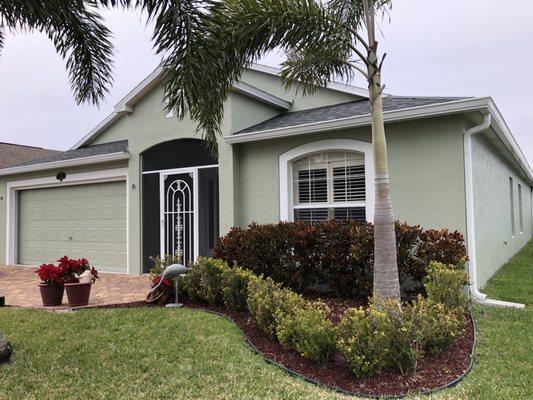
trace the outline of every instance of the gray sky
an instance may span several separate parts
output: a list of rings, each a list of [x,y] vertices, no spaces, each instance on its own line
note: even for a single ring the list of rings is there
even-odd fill
[[[384,37],[381,42],[381,50],[388,53],[383,75],[389,93],[400,95],[444,95],[493,96],[528,160],[533,160],[533,138],[530,128],[533,124],[532,100],[533,86],[533,25],[530,18],[533,13],[533,0],[395,0],[390,22],[381,22]],[[115,85],[99,109],[92,106],[77,106],[73,99],[63,61],[56,55],[50,42],[40,34],[17,34],[9,36],[0,59],[0,141],[12,142],[67,150],[112,111],[113,105],[155,68],[158,62],[151,49],[150,32],[137,12],[115,11],[104,14],[114,35],[117,53],[115,67]],[[262,63],[276,66],[281,59],[280,55],[271,54]],[[365,86],[361,79],[357,84]]]

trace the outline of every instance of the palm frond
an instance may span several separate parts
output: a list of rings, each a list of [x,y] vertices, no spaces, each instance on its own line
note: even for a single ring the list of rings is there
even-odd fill
[[[56,0],[45,1],[27,0],[21,0],[14,2],[0,2],[0,22],[9,29],[18,30],[38,31],[46,34],[52,41],[57,51],[66,62],[70,83],[78,103],[87,102],[98,104],[107,92],[112,82],[112,64],[113,47],[110,39],[111,33],[103,24],[102,19],[94,5],[95,1],[70,0],[66,1]]]
[[[286,59],[281,65],[281,77],[286,88],[289,89],[294,85],[303,86],[303,96],[313,94],[318,88],[323,87],[336,78],[341,79],[349,80],[353,78],[355,72],[350,61],[350,51],[343,46],[338,46],[339,41],[335,41],[331,46],[309,46],[305,48],[289,51]]]

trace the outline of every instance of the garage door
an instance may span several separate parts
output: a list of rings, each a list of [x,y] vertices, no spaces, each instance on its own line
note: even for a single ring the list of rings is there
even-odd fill
[[[19,264],[38,265],[44,262],[53,262],[65,254],[73,258],[85,257],[94,265],[105,271],[118,272],[126,272],[126,189],[125,182],[110,182],[104,183],[26,190],[19,192],[18,201],[18,260]]]

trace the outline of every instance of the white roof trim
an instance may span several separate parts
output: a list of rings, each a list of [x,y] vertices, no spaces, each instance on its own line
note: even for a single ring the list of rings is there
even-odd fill
[[[129,153],[121,152],[112,153],[65,160],[64,160],[35,164],[11,167],[3,169],[0,169],[0,176],[4,176],[25,173],[43,170],[61,168],[102,163],[129,159]]]
[[[335,82],[327,82],[326,88],[336,91],[358,96],[366,98],[369,98],[369,94],[367,89],[362,88],[352,85]],[[280,77],[281,69],[261,64],[254,63],[248,67],[251,70],[261,72],[272,75]]]
[[[289,110],[291,106],[291,102],[284,100],[273,95],[269,93],[254,87],[243,82],[238,82],[234,84],[232,89],[236,92],[243,94],[255,99],[269,104],[275,107],[284,111]]]
[[[531,183],[533,183],[533,172],[531,168],[494,102],[491,97],[480,97],[482,98],[465,99],[429,105],[420,106],[385,112],[383,114],[385,122],[393,122],[431,117],[436,116],[463,113],[471,111],[489,111],[493,116],[493,127],[495,132],[505,145],[526,174]],[[225,137],[225,141],[230,144],[243,143],[292,136],[317,133],[326,131],[360,127],[371,125],[371,114],[350,117],[280,128],[270,129],[262,131],[239,134]]]
[[[112,113],[74,145],[71,149],[77,149],[85,145],[93,140],[97,137],[123,115],[132,113],[136,104],[149,92],[163,81],[164,75],[164,68],[158,67],[132,90],[120,101],[115,105]],[[232,89],[237,92],[251,97],[285,111],[290,108],[291,103],[252,86],[241,82],[237,82]]]
[[[123,115],[132,113],[134,105],[140,101],[146,94],[163,81],[164,75],[164,68],[159,66],[115,105],[112,113],[74,145],[71,149],[77,149],[85,145],[93,140],[97,137]],[[275,107],[279,109],[286,110],[290,109],[291,103],[275,96],[269,93],[242,82],[238,82],[232,87],[235,91]],[[333,83],[328,83],[327,88],[341,92],[368,98],[368,91],[354,86],[331,82]],[[258,64],[252,64],[249,69],[273,75],[279,76],[280,70],[276,68]]]

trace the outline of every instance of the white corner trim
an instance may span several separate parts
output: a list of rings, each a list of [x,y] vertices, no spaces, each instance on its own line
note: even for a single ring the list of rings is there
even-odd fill
[[[4,176],[50,169],[59,168],[71,167],[75,166],[88,165],[109,162],[129,159],[130,154],[126,152],[116,152],[107,154],[64,160],[44,163],[27,165],[2,169],[0,171],[0,176]]]
[[[67,175],[66,179],[62,182],[58,181],[55,176],[14,181],[7,182],[6,189],[6,256],[5,263],[8,265],[14,265],[17,261],[18,203],[17,198],[19,190],[23,190],[53,187],[67,186],[118,181],[126,181],[126,219],[127,241],[126,245],[127,253],[127,272],[130,273],[129,248],[129,229],[130,225],[129,216],[129,179],[128,168],[113,169],[80,173]]]
[[[255,87],[247,84],[243,82],[238,82],[233,85],[232,89],[236,92],[240,93],[257,100],[261,101],[270,105],[276,108],[286,111],[290,109],[292,103],[271,94]]]
[[[331,139],[327,140],[320,140],[304,144],[288,151],[279,156],[279,187],[280,209],[280,221],[293,221],[294,217],[293,212],[293,196],[292,177],[293,171],[292,166],[292,162],[297,159],[316,152],[341,150],[339,151],[352,151],[364,154],[365,166],[366,216],[367,221],[373,222],[374,218],[375,189],[374,184],[374,164],[372,147],[372,143],[357,140],[347,139]]]

